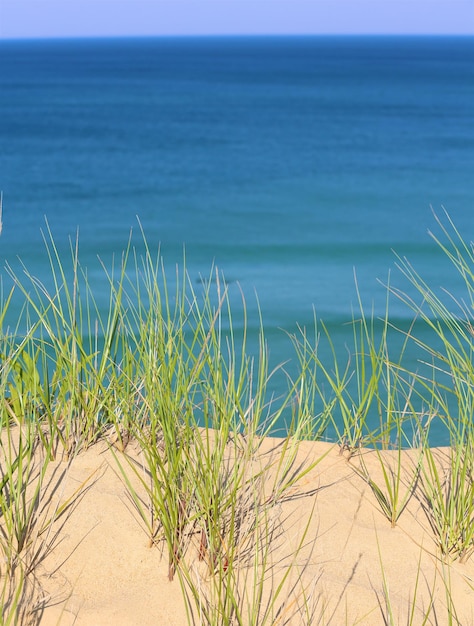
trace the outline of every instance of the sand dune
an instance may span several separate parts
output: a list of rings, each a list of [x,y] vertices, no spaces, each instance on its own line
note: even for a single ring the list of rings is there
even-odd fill
[[[447,562],[441,559],[423,502],[422,490],[418,484],[396,526],[392,528],[369,486],[354,468],[359,467],[361,454],[372,477],[380,477],[381,467],[373,451],[361,451],[348,460],[333,444],[302,442],[294,465],[321,461],[280,500],[272,504],[272,529],[270,559],[266,566],[264,598],[271,597],[285,573],[291,568],[285,587],[275,603],[274,619],[266,623],[285,624],[361,624],[378,626],[382,624],[448,624],[450,612],[462,626],[474,625],[474,560]],[[45,603],[40,622],[42,626],[61,624],[81,626],[118,625],[156,625],[183,626],[187,620],[183,593],[178,578],[168,581],[167,559],[157,547],[149,548],[145,528],[129,496],[113,456],[107,446],[98,444],[74,458],[69,467],[59,460],[49,467],[50,503],[63,501],[76,492],[74,504],[55,523],[49,535],[52,547],[37,569]],[[404,482],[409,484],[416,461],[416,453],[403,452]],[[190,544],[185,558],[190,568],[202,573],[196,548]],[[241,564],[243,585],[254,586],[251,562]],[[265,455],[279,455],[280,440],[268,439],[262,449]],[[205,594],[206,572],[200,579]],[[196,612],[195,623],[201,623]],[[307,531],[301,546],[300,538]]]

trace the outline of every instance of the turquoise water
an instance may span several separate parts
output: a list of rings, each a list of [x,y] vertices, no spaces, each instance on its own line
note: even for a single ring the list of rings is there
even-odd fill
[[[385,304],[384,283],[391,269],[393,284],[405,285],[395,267],[394,251],[407,256],[432,285],[445,287],[462,296],[462,285],[426,232],[437,227],[432,212],[446,208],[466,240],[474,239],[474,38],[426,37],[250,37],[246,38],[192,38],[0,41],[1,119],[0,184],[4,199],[0,258],[18,268],[18,256],[38,277],[47,279],[47,262],[40,232],[48,218],[58,247],[64,248],[79,227],[82,264],[87,266],[99,292],[105,288],[97,255],[107,264],[122,250],[139,217],[152,249],[160,247],[171,275],[186,249],[187,268],[196,286],[200,275],[207,275],[213,262],[223,271],[238,302],[238,284],[246,295],[250,327],[258,328],[257,292],[274,364],[292,357],[290,345],[282,330],[312,324],[313,310],[332,328],[341,346],[352,339],[347,324],[356,303],[354,269],[366,308],[382,314]],[[408,322],[411,313],[394,301],[391,315],[402,324]]]

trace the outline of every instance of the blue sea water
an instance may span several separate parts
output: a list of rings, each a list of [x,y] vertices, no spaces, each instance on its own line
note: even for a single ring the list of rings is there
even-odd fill
[[[235,288],[237,302],[239,284],[246,296],[250,328],[258,329],[260,306],[274,364],[292,358],[291,345],[282,329],[293,331],[297,325],[312,325],[313,308],[337,336],[340,346],[351,342],[352,330],[346,323],[357,306],[354,271],[365,306],[381,315],[387,295],[380,281],[405,286],[395,267],[394,251],[408,258],[431,285],[445,287],[461,297],[462,283],[426,231],[438,232],[432,210],[441,215],[444,206],[467,242],[474,238],[474,37],[364,37],[247,37],[41,40],[0,41],[0,187],[3,191],[3,231],[0,240],[0,267],[7,263],[19,268],[19,257],[32,272],[46,280],[48,266],[41,235],[46,216],[60,249],[79,228],[81,260],[101,290],[99,255],[106,265],[125,247],[131,227],[137,232],[137,215],[153,250],[161,246],[166,268],[182,262],[185,247],[187,268],[194,282],[216,264]],[[390,308],[393,318],[407,324],[412,313],[395,300]],[[3,281],[8,284],[8,274],[1,269]]]

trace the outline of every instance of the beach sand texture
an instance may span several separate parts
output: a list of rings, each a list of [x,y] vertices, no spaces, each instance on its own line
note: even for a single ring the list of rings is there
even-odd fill
[[[301,442],[293,466],[296,470],[304,464],[318,463],[279,499],[269,500],[267,522],[271,519],[270,550],[265,568],[262,607],[274,595],[282,578],[288,574],[275,603],[271,619],[253,619],[255,623],[282,624],[366,625],[397,624],[474,624],[474,558],[464,562],[441,558],[425,507],[423,492],[418,482],[395,527],[384,516],[371,488],[356,469],[363,465],[377,482],[381,477],[381,466],[374,451],[360,450],[349,459],[336,445],[323,442]],[[69,463],[57,459],[49,465],[43,502],[50,510],[74,495],[71,505],[47,532],[48,550],[35,569],[45,607],[36,615],[41,626],[157,625],[181,626],[187,623],[183,592],[178,577],[169,582],[166,551],[157,546],[150,548],[145,528],[129,495],[111,449],[103,441],[76,455]],[[191,541],[184,559],[206,598],[210,574],[203,561],[199,562],[196,541]],[[254,590],[255,550],[239,564],[242,614],[246,615],[244,587]],[[259,452],[265,463],[281,454],[282,439],[266,439]],[[417,462],[416,451],[402,452],[403,484],[409,484]],[[139,459],[138,447],[131,443],[126,452]],[[386,452],[386,468],[394,461],[394,453]],[[194,624],[206,623],[195,608]],[[441,463],[446,457],[447,449],[438,449],[437,454]],[[266,481],[273,483],[270,471]]]

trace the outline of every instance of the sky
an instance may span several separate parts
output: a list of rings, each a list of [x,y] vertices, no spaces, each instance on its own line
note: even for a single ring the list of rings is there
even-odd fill
[[[118,36],[264,34],[474,34],[474,0],[0,0],[0,38],[103,36]]]

